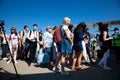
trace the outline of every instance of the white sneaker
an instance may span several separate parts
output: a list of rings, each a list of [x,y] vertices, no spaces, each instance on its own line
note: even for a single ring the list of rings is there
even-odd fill
[[[56,72],[60,72],[59,68],[55,67],[54,66],[52,70]]]
[[[102,67],[106,70],[111,70],[113,68],[107,67]]]
[[[16,64],[19,62],[15,61],[15,65]]]
[[[10,61],[10,60],[6,62],[8,63],[12,62]]]
[[[60,75],[69,75],[69,72],[63,71],[59,72],[62,74]]]
[[[7,60],[9,58],[4,57],[6,58],[3,58],[3,60]]]
[[[61,69],[61,64],[59,64],[58,65]]]
[[[56,68],[54,66],[52,70],[55,71]]]

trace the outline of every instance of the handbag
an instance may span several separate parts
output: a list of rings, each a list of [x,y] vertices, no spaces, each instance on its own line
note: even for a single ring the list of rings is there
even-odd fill
[[[45,52],[41,53],[38,53],[36,57],[37,61],[38,64],[45,63],[49,63],[50,61],[50,55],[49,55]]]

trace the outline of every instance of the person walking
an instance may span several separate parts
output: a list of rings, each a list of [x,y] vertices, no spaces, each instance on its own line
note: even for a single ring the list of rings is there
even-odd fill
[[[17,31],[15,27],[13,27],[12,26],[11,31],[9,38],[9,43],[8,41],[9,45],[10,51],[14,60],[15,63],[17,63],[17,59],[16,61],[17,57],[17,54],[19,41],[19,37]],[[10,60],[6,63],[10,63],[12,59],[11,58],[10,56]]]
[[[82,57],[82,50],[83,52],[82,42],[83,38],[84,40],[83,36],[82,27],[85,27],[87,25],[85,23],[81,23],[79,24],[78,24],[74,31],[74,43],[73,48],[75,51],[75,55],[73,59],[72,70],[80,69],[81,67],[80,68]],[[75,66],[77,62],[77,67],[75,67]]]
[[[37,42],[39,42],[39,33],[37,32],[37,28],[38,28],[37,24],[33,24],[33,30],[30,30],[27,35],[27,39],[29,43],[29,47],[30,51],[29,57],[28,66],[30,66],[32,62],[36,61],[35,60],[35,56],[36,52]]]
[[[22,60],[27,59],[28,49],[29,44],[26,40],[28,31],[28,26],[26,24],[24,27],[24,31],[23,29],[20,33],[20,37],[22,48],[22,53],[20,54],[22,54],[21,58]]]
[[[109,24],[107,23],[105,25],[104,23],[100,30],[102,31],[100,31],[102,36],[101,39],[102,37],[101,41],[102,39],[102,44],[103,48],[102,48],[104,55],[103,57],[98,64],[98,65],[104,69],[109,70],[111,70],[110,66],[109,68],[107,64],[108,58],[110,55],[110,51],[111,41],[113,38],[114,37],[109,37],[108,31],[109,29],[108,30]]]
[[[7,59],[8,46],[7,42],[8,41],[8,37],[8,36],[5,32],[5,30],[4,32],[2,31],[1,35],[0,33],[1,37],[1,39],[2,43],[1,41],[2,53],[2,58],[3,60],[7,60],[8,58]],[[6,38],[5,40],[5,36],[6,36]],[[5,35],[3,34],[5,33]],[[7,39],[7,40],[6,42],[6,40]]]

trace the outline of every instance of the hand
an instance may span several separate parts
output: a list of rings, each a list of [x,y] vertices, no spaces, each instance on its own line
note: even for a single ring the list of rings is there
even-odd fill
[[[113,37],[110,37],[111,40],[113,40]]]

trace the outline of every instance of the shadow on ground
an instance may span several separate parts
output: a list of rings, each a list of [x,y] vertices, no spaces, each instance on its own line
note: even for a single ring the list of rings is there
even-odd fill
[[[101,68],[97,66],[93,66],[89,68],[80,70],[81,71],[70,71],[70,75],[61,75],[60,73],[56,73],[52,72],[50,73],[46,73],[30,74],[20,74],[20,77],[17,79],[16,80],[120,80],[120,75],[119,77],[120,71],[120,64],[118,64],[114,63],[115,66],[111,66],[113,67],[113,69],[109,71],[101,69]],[[13,74],[8,72],[2,68],[0,68],[0,80],[11,80],[9,79],[14,80],[16,79],[12,79],[15,78],[16,78],[16,74]]]

